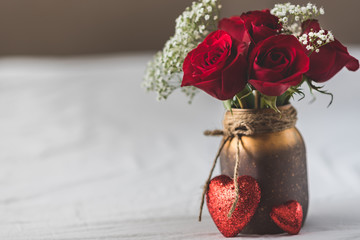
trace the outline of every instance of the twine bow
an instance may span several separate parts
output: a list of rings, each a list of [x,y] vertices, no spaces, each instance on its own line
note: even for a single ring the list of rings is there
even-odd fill
[[[296,109],[289,105],[281,107],[281,112],[280,114],[271,109],[263,109],[255,110],[251,109],[247,110],[235,111],[237,109],[233,109],[233,112],[227,112],[223,121],[224,130],[206,130],[204,133],[205,136],[224,136],[215,158],[207,180],[203,188],[202,198],[200,208],[199,216],[198,220],[201,221],[204,202],[206,193],[208,189],[211,179],[214,170],[218,159],[225,145],[234,138],[237,138],[237,148],[236,159],[233,178],[236,194],[236,198],[228,214],[229,219],[234,212],[239,199],[239,188],[237,179],[238,177],[238,171],[240,159],[240,142],[243,146],[242,136],[248,136],[258,134],[273,132],[278,132],[295,126],[297,118],[297,114]]]

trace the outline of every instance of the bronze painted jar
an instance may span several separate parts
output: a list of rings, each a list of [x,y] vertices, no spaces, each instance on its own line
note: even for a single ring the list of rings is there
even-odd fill
[[[241,136],[242,142],[240,145],[238,176],[249,175],[255,178],[259,183],[261,190],[261,200],[258,208],[255,214],[247,226],[243,229],[241,233],[248,234],[274,234],[283,232],[279,227],[274,224],[270,217],[272,207],[282,204],[290,200],[296,200],[302,205],[303,211],[303,224],[306,218],[308,207],[308,187],[305,145],[302,137],[298,130],[294,126],[278,131],[267,131],[247,136]],[[225,144],[220,156],[221,173],[233,177],[235,162],[237,151],[237,138],[233,138]],[[275,111],[270,109],[262,109],[258,110],[252,109],[233,109],[233,116],[230,112],[226,112],[224,122],[235,115],[248,114],[252,111],[262,112]],[[279,108],[281,110],[293,108],[290,104]]]

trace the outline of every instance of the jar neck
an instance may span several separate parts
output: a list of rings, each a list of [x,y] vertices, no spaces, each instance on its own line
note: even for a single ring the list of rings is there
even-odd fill
[[[228,111],[225,114],[223,122],[224,132],[228,135],[252,135],[273,132],[278,132],[295,126],[297,118],[297,114],[296,110],[291,104],[279,107],[280,113],[277,112],[272,109],[233,109],[232,112]]]

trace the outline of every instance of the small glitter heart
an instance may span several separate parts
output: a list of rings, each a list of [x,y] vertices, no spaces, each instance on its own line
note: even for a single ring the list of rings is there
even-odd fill
[[[235,237],[249,222],[257,209],[261,196],[261,190],[256,180],[250,176],[244,176],[238,177],[239,193],[239,198],[235,210],[229,219],[228,215],[236,198],[236,194],[233,179],[224,175],[220,175],[211,180],[206,196],[206,199],[209,212],[215,224],[221,233],[226,237]]]
[[[294,200],[291,200],[281,205],[273,207],[270,216],[275,223],[283,230],[293,235],[298,234],[301,228],[303,216],[303,212],[302,207],[300,203]]]

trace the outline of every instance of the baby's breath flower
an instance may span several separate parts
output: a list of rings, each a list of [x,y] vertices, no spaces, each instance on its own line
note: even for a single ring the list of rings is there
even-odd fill
[[[307,45],[306,48],[307,50],[311,50],[313,47],[309,45]]]
[[[279,17],[279,21],[283,24],[283,32],[289,32],[294,35],[298,37],[302,31],[301,27],[301,23],[309,19],[315,18],[319,15],[324,15],[324,10],[322,7],[318,9],[316,5],[309,3],[305,6],[295,5],[288,3],[283,4],[275,4],[274,8],[271,10],[271,14],[275,15],[275,16]]]
[[[300,42],[301,43],[302,43],[308,51],[319,53],[320,51],[320,47],[324,46],[324,45],[333,41],[334,41],[334,37],[332,33],[329,31],[322,30],[322,29],[316,32],[315,33],[313,29],[312,28],[308,34],[305,33],[298,38]]]
[[[200,0],[192,3],[192,6],[187,8],[176,20],[175,34],[165,43],[164,49],[156,54],[151,62],[149,62],[144,78],[143,85],[148,91],[156,91],[159,100],[165,99],[176,89],[180,87],[182,79],[182,66],[187,53],[196,47],[206,36],[210,32],[216,30],[219,17],[219,10],[222,6],[217,3],[221,0]],[[191,99],[193,98],[197,91],[194,87],[186,87],[181,90]]]

